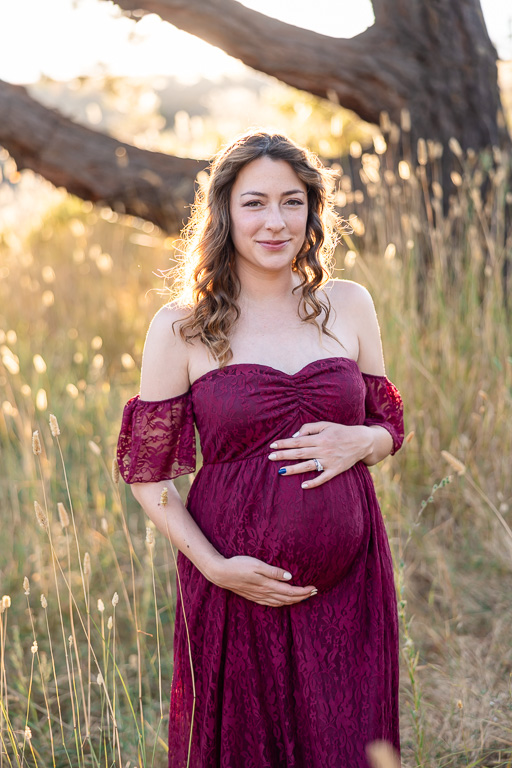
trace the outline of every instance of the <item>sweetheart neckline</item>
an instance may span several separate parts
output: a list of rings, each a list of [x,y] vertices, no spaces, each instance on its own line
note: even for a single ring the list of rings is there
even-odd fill
[[[386,378],[386,375],[374,374],[370,374],[360,371],[357,361],[346,356],[330,356],[332,357],[319,358],[310,362],[294,373],[288,373],[280,369],[265,364],[248,362],[249,363],[235,363],[227,365],[221,368],[215,368],[206,372],[193,381],[190,386],[191,388],[199,382],[215,374],[231,369],[246,367],[258,368],[289,378],[294,378],[304,373],[307,369],[316,364],[323,362],[327,362],[340,361],[349,362],[355,365],[360,372],[362,376],[370,376],[378,378]]]

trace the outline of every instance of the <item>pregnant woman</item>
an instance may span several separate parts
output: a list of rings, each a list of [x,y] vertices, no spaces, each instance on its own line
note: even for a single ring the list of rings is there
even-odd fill
[[[399,448],[403,439],[402,402],[398,391],[385,375],[379,327],[371,297],[363,287],[351,281],[329,279],[336,220],[332,208],[332,175],[313,154],[282,136],[253,132],[234,142],[214,158],[207,188],[198,198],[187,232],[181,296],[159,310],[152,323],[145,344],[140,393],[125,406],[118,448],[119,469],[155,526],[177,547],[180,584],[176,612],[169,731],[169,768],[367,768],[366,744],[384,739],[398,749],[398,628],[392,564],[385,528],[368,468]],[[171,480],[195,469],[195,424],[199,433],[203,461],[184,506]],[[161,503],[162,489],[168,488],[168,504]]]

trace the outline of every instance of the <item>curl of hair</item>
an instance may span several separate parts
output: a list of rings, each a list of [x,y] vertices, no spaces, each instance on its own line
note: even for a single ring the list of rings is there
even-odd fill
[[[244,166],[261,157],[287,161],[307,188],[308,213],[305,242],[291,264],[292,268],[300,277],[300,283],[292,290],[302,290],[298,313],[302,321],[315,324],[321,316],[320,332],[338,339],[327,329],[331,308],[328,296],[323,300],[317,296],[317,292],[331,276],[339,222],[334,210],[333,192],[336,173],[323,165],[314,153],[298,146],[285,136],[258,131],[245,134],[223,149],[213,158],[207,183],[198,188],[190,219],[182,234],[182,259],[176,270],[170,270],[167,276],[174,277],[172,292],[177,305],[188,308],[190,312],[180,323],[180,336],[189,343],[198,338],[206,346],[222,368],[232,357],[229,338],[230,332],[241,313],[237,301],[241,288],[234,264],[235,255],[231,237],[230,200],[231,191],[237,175]]]

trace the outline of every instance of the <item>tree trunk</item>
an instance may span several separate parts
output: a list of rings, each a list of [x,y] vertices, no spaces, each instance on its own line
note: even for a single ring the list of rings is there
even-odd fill
[[[41,175],[57,186],[65,187],[70,193],[94,202],[107,204],[115,210],[148,219],[170,233],[179,231],[187,217],[187,207],[193,199],[195,177],[207,163],[140,149],[75,123],[57,112],[43,106],[29,96],[25,88],[0,81],[0,145],[4,146],[15,160],[19,169],[28,168]]]

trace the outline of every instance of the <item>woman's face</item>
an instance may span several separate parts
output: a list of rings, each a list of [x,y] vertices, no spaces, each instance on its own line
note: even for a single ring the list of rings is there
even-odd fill
[[[244,166],[238,175],[232,188],[230,201],[231,235],[234,246],[237,265],[274,271],[289,267],[304,243],[308,213],[307,188],[289,164],[285,161],[262,157]]]

